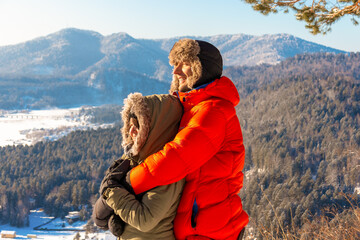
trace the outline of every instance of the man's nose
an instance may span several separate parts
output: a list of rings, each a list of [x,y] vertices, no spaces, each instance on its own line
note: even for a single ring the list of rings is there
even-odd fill
[[[180,65],[176,65],[178,66],[174,66],[173,73],[174,74],[179,74],[181,71]]]

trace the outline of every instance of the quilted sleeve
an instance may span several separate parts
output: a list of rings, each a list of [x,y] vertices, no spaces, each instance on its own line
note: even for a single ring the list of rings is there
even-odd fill
[[[221,110],[211,104],[200,106],[197,112],[193,113],[192,117],[188,123],[183,129],[179,131],[174,140],[166,144],[162,150],[150,156],[141,164],[131,170],[130,175],[130,179],[131,185],[136,194],[146,191],[156,186],[169,184],[177,181],[183,178],[188,174],[199,168],[217,153],[221,147],[225,137],[226,118]]]

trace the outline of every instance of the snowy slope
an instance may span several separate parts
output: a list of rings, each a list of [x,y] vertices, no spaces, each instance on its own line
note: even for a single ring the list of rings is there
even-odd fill
[[[29,217],[29,226],[21,228],[14,227],[7,224],[5,225],[0,225],[0,231],[16,231],[16,239],[34,239],[57,240],[72,240],[77,232],[78,231],[67,231],[67,229],[77,229],[82,237],[81,239],[85,239],[85,232],[83,228],[87,222],[80,222],[82,221],[74,222],[71,226],[67,221],[47,216],[42,210],[36,209],[38,210],[31,210]],[[107,232],[88,234],[90,240],[92,237],[96,237],[98,239],[109,240],[113,240],[117,239],[108,231]],[[43,228],[52,229],[59,229],[59,231],[45,231],[35,230],[33,229],[41,225]],[[31,235],[36,235],[36,238],[30,238],[26,237],[30,234]]]

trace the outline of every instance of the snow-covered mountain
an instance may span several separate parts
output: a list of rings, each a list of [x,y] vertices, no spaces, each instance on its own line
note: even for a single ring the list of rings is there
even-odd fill
[[[82,71],[88,67],[95,64],[103,58],[105,54],[101,52],[101,41],[104,37],[95,32],[72,29],[67,29],[47,36],[38,38],[27,42],[16,45],[0,47],[0,74],[3,76],[25,76],[29,77],[38,76],[70,76]]]
[[[79,74],[86,74],[101,69],[118,68],[125,69],[162,80],[168,80],[168,74],[170,70],[167,57],[173,43],[182,37],[155,40],[147,39],[136,39],[125,33],[117,33],[106,37],[96,32],[70,28],[20,44],[0,47],[0,76],[16,76],[37,77],[41,76],[64,77],[69,76],[73,77]],[[339,53],[343,51],[306,41],[287,34],[282,34],[255,36],[240,34],[235,35],[219,35],[207,37],[189,37],[211,42],[220,49],[224,58],[224,66],[255,65],[262,63],[274,64],[286,58],[291,57],[297,54],[313,52],[330,52]]]
[[[136,39],[125,33],[118,33],[107,36],[103,36],[97,32],[70,28],[20,44],[0,47],[0,93],[3,97],[0,103],[0,109],[27,108],[42,108],[52,106],[65,107],[91,104],[118,103],[131,92],[138,91],[146,94],[167,92],[171,78],[171,68],[168,63],[168,54],[172,46],[180,37],[165,39]],[[242,34],[235,35],[220,35],[205,37],[189,37],[211,42],[220,49],[224,58],[224,66],[255,65],[263,63],[274,64],[288,57],[307,52],[328,52],[339,53],[344,51],[338,50],[313,43],[285,34],[254,36]]]

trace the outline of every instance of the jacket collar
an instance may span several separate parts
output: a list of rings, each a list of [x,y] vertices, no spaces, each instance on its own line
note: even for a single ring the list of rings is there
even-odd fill
[[[235,86],[231,80],[224,76],[211,82],[200,86],[187,92],[176,92],[177,95],[184,107],[186,109],[212,97],[220,98],[231,102],[235,107],[239,103],[240,99],[238,92]]]

